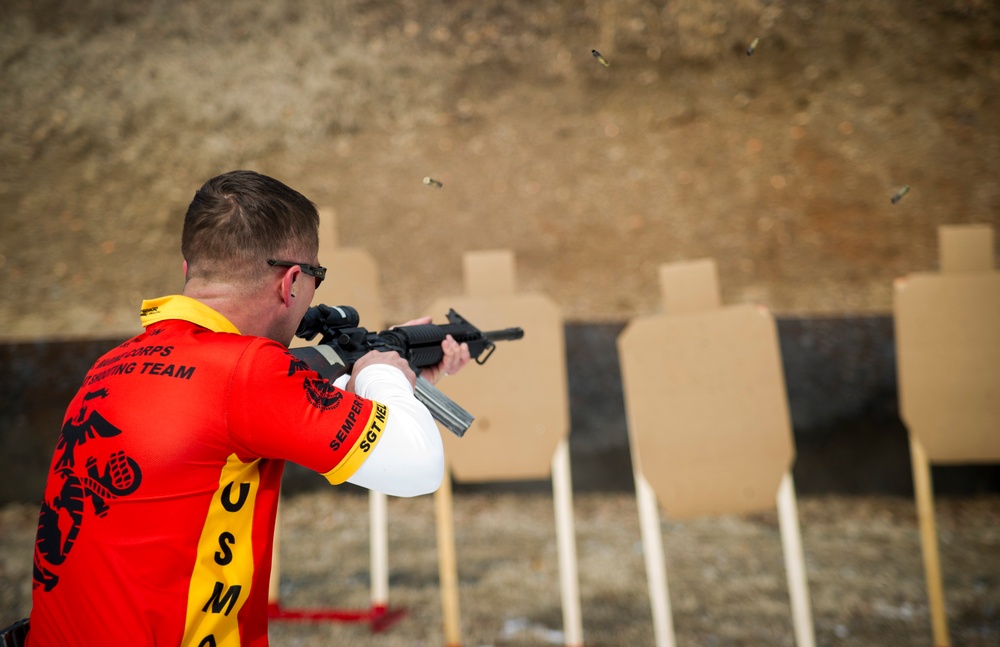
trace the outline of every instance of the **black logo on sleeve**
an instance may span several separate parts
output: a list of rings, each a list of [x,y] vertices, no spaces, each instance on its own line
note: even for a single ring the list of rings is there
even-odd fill
[[[306,371],[311,370],[309,366],[305,361],[294,356],[292,356],[289,367],[288,376],[292,376],[296,373],[300,371]]]
[[[334,409],[338,407],[343,398],[344,392],[325,379],[319,378],[306,378],[303,385],[310,403],[314,406],[320,409],[327,410]]]

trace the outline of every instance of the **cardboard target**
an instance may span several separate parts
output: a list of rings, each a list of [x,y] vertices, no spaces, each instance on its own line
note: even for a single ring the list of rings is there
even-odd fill
[[[452,308],[473,325],[484,332],[512,327],[524,328],[524,338],[514,341],[500,341],[484,366],[469,365],[458,375],[443,378],[436,386],[476,418],[462,439],[448,432],[443,433],[447,459],[456,481],[481,482],[544,479],[550,476],[553,457],[559,444],[569,436],[569,409],[563,324],[559,309],[550,299],[538,293],[515,293],[513,253],[506,251],[468,252],[464,257],[466,294],[439,299],[432,304],[428,312],[436,323],[443,323],[445,314]]]
[[[746,305],[719,307],[717,271],[711,259],[661,266],[660,278],[666,311],[661,315],[636,318],[628,324],[618,341],[631,446],[635,466],[648,481],[667,516],[677,519],[710,514],[748,512],[774,508],[778,487],[793,462],[794,448],[775,320],[765,308]]]
[[[920,441],[931,464],[988,463],[1000,461],[1000,273],[993,268],[993,229],[983,225],[941,226],[939,233],[941,272],[912,273],[894,284],[894,306],[899,395],[901,416],[912,435]]]

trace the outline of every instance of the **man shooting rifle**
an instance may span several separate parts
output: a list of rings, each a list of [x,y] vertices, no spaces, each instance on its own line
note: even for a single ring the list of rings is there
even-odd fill
[[[310,200],[275,179],[249,171],[235,171],[210,179],[196,192],[184,218],[181,247],[185,278],[183,294],[144,301],[140,315],[145,331],[106,354],[92,367],[68,409],[41,506],[34,562],[33,601],[27,644],[31,647],[98,645],[266,646],[268,586],[279,488],[285,461],[292,460],[323,475],[331,484],[350,483],[400,497],[435,492],[444,476],[443,441],[428,409],[414,397],[415,371],[399,352],[368,351],[353,359],[350,375],[337,385],[308,367],[287,348],[327,270],[318,264],[318,212]],[[438,342],[438,362],[422,370],[429,382],[461,369],[470,359],[469,348],[447,335]],[[430,322],[426,317],[408,323],[419,326]]]

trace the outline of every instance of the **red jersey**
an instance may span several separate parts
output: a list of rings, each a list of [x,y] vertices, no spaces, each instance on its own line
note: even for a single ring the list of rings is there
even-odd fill
[[[31,623],[28,645],[160,645],[261,647],[267,644],[267,601],[273,536],[280,481],[286,459],[320,472],[333,484],[342,483],[355,472],[381,437],[389,411],[385,406],[334,387],[273,340],[242,335],[220,314],[191,298],[174,296],[142,303],[144,332],[106,354],[90,369],[68,409],[48,477],[36,540]]]

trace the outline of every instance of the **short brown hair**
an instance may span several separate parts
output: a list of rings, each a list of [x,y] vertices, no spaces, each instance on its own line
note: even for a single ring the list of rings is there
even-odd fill
[[[318,249],[319,216],[315,205],[301,194],[275,179],[252,171],[236,170],[215,177],[207,181],[196,193],[186,212],[182,234],[181,252],[188,265],[188,278],[254,283],[264,277],[269,268],[266,261],[272,258],[276,259],[310,262]]]

